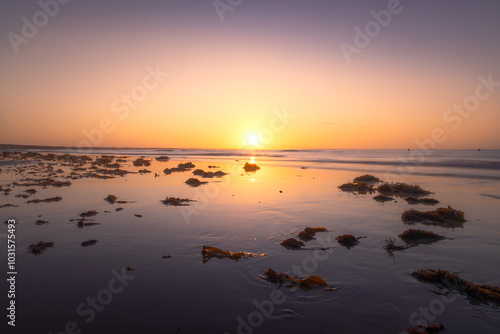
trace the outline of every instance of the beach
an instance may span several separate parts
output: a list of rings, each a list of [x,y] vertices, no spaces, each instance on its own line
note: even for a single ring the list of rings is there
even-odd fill
[[[7,332],[60,333],[69,329],[86,333],[249,333],[304,332],[317,333],[350,332],[400,333],[420,323],[444,324],[449,332],[470,332],[493,333],[500,327],[497,306],[471,300],[456,291],[437,291],[434,285],[417,280],[410,274],[417,269],[444,269],[476,283],[499,286],[498,261],[500,228],[497,212],[499,189],[496,177],[443,176],[436,172],[401,176],[400,182],[419,185],[441,203],[434,206],[410,205],[400,196],[384,203],[374,201],[375,192],[361,193],[343,192],[338,187],[369,170],[382,179],[385,173],[379,166],[340,164],[334,168],[324,168],[324,163],[254,156],[252,161],[262,168],[254,172],[245,172],[243,165],[253,157],[185,154],[160,162],[153,155],[143,157],[151,166],[133,166],[139,155],[114,155],[110,164],[120,159],[119,169],[129,171],[122,176],[101,172],[116,169],[92,164],[103,155],[88,155],[90,160],[75,172],[78,164],[63,159],[25,165],[1,166],[1,189],[11,188],[0,204],[17,205],[1,208],[2,220],[15,219],[17,273],[16,282],[16,329]],[[418,224],[408,225],[400,217],[409,208],[425,211],[449,206],[464,212],[466,222],[455,228]],[[424,229],[447,237],[439,242],[423,244],[390,254],[383,248],[389,238],[394,239],[409,227]],[[325,280],[329,288],[300,289],[272,283],[261,278],[268,269],[304,277],[315,275]],[[315,234],[303,249],[290,250],[279,245],[283,240],[295,237],[307,227],[323,227],[327,231]],[[204,245],[234,252],[241,251],[265,256],[234,259],[214,257],[205,262],[202,253]],[[198,178],[205,183],[193,188],[185,183],[196,169],[213,172],[222,171],[229,174],[220,177]],[[348,248],[341,245],[334,239],[343,233],[363,237],[356,246]],[[29,185],[34,179],[47,177],[48,172],[54,181],[70,181],[71,185]],[[38,254],[30,252],[29,246],[40,241],[55,243]],[[191,161],[196,167],[166,175],[163,171]],[[194,200],[179,206],[162,204],[167,197]],[[51,199],[59,196],[63,199],[51,202],[26,203],[34,199]],[[8,252],[3,237],[0,254],[4,263]],[[37,192],[26,198],[14,197],[32,188]],[[77,176],[92,171],[91,166],[97,166],[92,177]],[[117,196],[114,203],[105,200],[109,195]],[[97,212],[86,217],[80,215],[90,211]],[[145,168],[152,173],[137,173]],[[48,223],[36,224],[39,219]]]

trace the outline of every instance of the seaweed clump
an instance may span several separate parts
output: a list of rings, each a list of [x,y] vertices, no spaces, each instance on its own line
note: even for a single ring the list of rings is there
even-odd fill
[[[92,210],[90,211],[85,212],[78,214],[82,217],[89,217],[94,216],[98,214],[98,212],[94,210]]]
[[[215,178],[213,177],[219,178],[225,175],[227,175],[228,174],[222,171],[210,172],[206,172],[200,169],[196,169],[193,173],[195,175],[200,176],[203,178]]]
[[[137,167],[146,166],[146,167],[151,165],[151,162],[142,158],[137,158],[137,159],[133,161],[133,165]]]
[[[83,247],[92,246],[90,245],[95,245],[98,241],[94,239],[92,240],[90,240],[82,242],[81,245]]]
[[[423,230],[415,229],[408,229],[398,236],[405,242],[405,245],[395,245],[395,239],[388,238],[390,240],[386,240],[386,244],[383,248],[392,256],[394,251],[404,250],[413,247],[417,246],[421,243],[431,243],[447,238],[435,233]]]
[[[388,201],[392,201],[395,199],[392,197],[380,194],[375,196],[374,195],[373,199],[378,202],[383,203],[387,202]]]
[[[168,161],[171,159],[167,156],[162,156],[154,158],[158,161],[163,162]]]
[[[431,194],[431,192],[424,189],[417,185],[411,185],[403,183],[398,182],[396,183],[385,183],[377,187],[378,192],[385,195],[390,195],[395,196],[393,195],[401,196],[408,195],[419,196]]]
[[[408,328],[407,332],[410,334],[436,334],[441,332],[445,330],[445,326],[443,324],[439,324],[428,326],[420,324],[417,328],[411,327],[413,328]]]
[[[428,231],[417,229],[409,229],[407,230],[398,236],[406,243],[409,244],[414,244],[424,242],[432,242],[441,240],[446,238],[444,236]]]
[[[42,253],[46,248],[55,246],[54,245],[54,242],[45,242],[41,241],[36,244],[31,244],[29,247],[29,249],[33,254],[38,255]]]
[[[203,184],[205,184],[208,182],[203,182],[199,180],[196,178],[189,178],[185,183],[192,187],[197,187]]]
[[[104,200],[105,200],[111,204],[113,204],[117,201],[117,197],[114,195],[109,194]]]
[[[8,204],[0,205],[0,208],[9,207],[18,207],[18,205],[13,205],[15,204],[6,203]]]
[[[383,248],[391,255],[393,255],[394,251],[398,251],[407,249],[411,246],[406,245],[408,244],[402,245],[396,245],[395,243],[395,239],[389,238],[389,240],[386,240],[386,244]]]
[[[195,166],[193,163],[189,162],[185,163],[179,163],[177,167],[169,168],[165,168],[163,172],[167,175],[171,174],[173,172],[184,172],[189,170],[195,167]]]
[[[191,199],[185,198],[186,199],[172,197],[168,197],[164,200],[161,200],[162,203],[166,205],[179,206],[188,206],[189,204],[189,202],[194,202],[196,201]]]
[[[307,227],[297,235],[303,241],[309,241],[316,238],[314,238],[314,237],[317,232],[325,232],[326,230],[326,228],[320,227],[315,228]]]
[[[77,227],[80,228],[92,226],[96,225],[100,225],[100,223],[90,222],[86,222],[88,221],[84,218],[80,218],[82,219],[77,219]],[[73,219],[69,221],[74,221]]]
[[[255,163],[250,163],[246,162],[243,168],[246,172],[254,172],[258,170],[260,170],[260,166],[259,166]]]
[[[420,269],[411,273],[411,275],[420,280],[445,286],[450,289],[457,290],[465,294],[472,299],[484,302],[500,302],[500,288],[482,284],[475,284],[466,280],[455,274],[441,269],[436,270],[430,269]]]
[[[412,196],[405,198],[405,199],[408,204],[414,205],[416,204],[431,205],[436,205],[440,203],[438,200],[431,198],[420,198],[420,199],[413,196]]]
[[[215,257],[220,259],[227,258],[237,261],[242,258],[250,258],[248,257],[257,258],[269,255],[267,254],[256,254],[244,252],[237,252],[223,251],[219,248],[207,246],[203,246],[202,252],[201,253],[203,257],[203,263],[208,262],[211,258]]]
[[[261,276],[261,278],[273,283],[283,284],[288,283],[287,287],[292,287],[296,286],[300,289],[306,291],[318,287],[328,287],[328,284],[320,277],[315,275],[303,278],[296,277],[292,277],[286,273],[278,273],[270,268]],[[335,288],[331,290],[335,290],[339,288]]]
[[[37,225],[40,225],[49,224],[49,221],[47,220],[38,220],[34,223]]]
[[[381,180],[379,178],[369,174],[364,174],[366,175],[359,176],[353,179],[355,180],[352,181],[357,182],[370,182],[372,183],[381,182]]]
[[[461,227],[466,220],[465,220],[463,211],[454,209],[450,206],[447,208],[439,208],[433,211],[428,211],[424,212],[413,209],[407,210],[403,212],[402,217],[402,221],[409,223],[416,222],[420,222],[424,221],[432,225],[438,225],[444,227]]]
[[[178,164],[178,168],[181,169],[186,169],[186,170],[194,168],[195,166],[192,162],[188,162],[186,163],[182,163]]]
[[[36,199],[27,201],[27,203],[31,203],[50,202],[57,202],[62,200],[62,197],[58,196],[56,197],[55,197],[44,199]]]
[[[348,234],[342,234],[344,235],[339,235],[336,239],[340,245],[347,247],[349,249],[352,247],[356,246],[359,242],[359,239],[364,238],[366,238],[366,236],[362,237],[355,237],[354,235]]]
[[[373,193],[375,190],[372,185],[368,185],[367,183],[354,181],[356,182],[350,182],[340,185],[338,188],[343,191],[348,192],[356,192],[359,194]]]
[[[301,247],[305,245],[304,242],[301,241],[294,238],[290,238],[281,242],[280,245],[290,250],[296,250],[301,249]]]

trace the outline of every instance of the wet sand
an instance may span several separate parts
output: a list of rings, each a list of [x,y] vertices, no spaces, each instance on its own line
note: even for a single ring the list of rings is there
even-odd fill
[[[436,206],[410,205],[401,197],[381,204],[373,199],[376,193],[358,194],[339,191],[338,186],[361,175],[358,171],[287,167],[256,162],[262,169],[246,173],[243,168],[245,161],[209,160],[198,161],[190,159],[160,162],[148,156],[151,166],[134,166],[135,157],[114,157],[88,156],[92,159],[84,162],[69,158],[42,161],[43,165],[2,165],[1,189],[10,189],[0,203],[18,206],[0,208],[1,219],[16,219],[18,275],[18,322],[14,333],[61,332],[70,321],[85,333],[174,333],[180,328],[182,333],[233,333],[253,331],[257,333],[297,332],[332,333],[399,333],[414,325],[413,321],[427,319],[418,313],[421,307],[434,310],[430,324],[443,323],[449,332],[470,332],[493,333],[500,325],[498,308],[474,302],[457,293],[451,293],[444,302],[433,286],[416,280],[410,273],[420,268],[442,269],[460,273],[465,279],[499,287],[498,265],[500,226],[497,213],[498,199],[481,195],[499,193],[497,182],[473,179],[418,176],[403,180],[433,192],[432,196],[441,202]],[[418,246],[390,255],[382,248],[389,237],[395,238],[411,226],[401,220],[402,213],[411,208],[426,211],[450,205],[465,212],[464,227],[416,226],[446,237],[438,242]],[[318,275],[333,289],[315,288],[307,291],[275,284],[261,278],[268,268],[301,276]],[[305,244],[313,250],[290,250],[279,245],[284,239],[295,238],[307,226],[327,228]],[[203,246],[217,247],[224,251],[269,254],[259,258],[212,258],[204,263]],[[350,248],[340,246],[334,238],[344,234],[366,237]],[[223,171],[229,174],[218,178],[202,178],[192,174],[197,168],[207,172]],[[37,255],[30,252],[29,246],[40,241],[55,243]],[[191,161],[196,168],[166,174],[162,171]],[[161,203],[168,197],[195,200],[178,206]],[[208,183],[193,188],[185,183],[192,176]],[[59,201],[26,203],[31,200],[59,197]],[[37,191],[25,198],[15,196],[26,194],[29,188]],[[3,241],[0,256],[6,260],[6,249]],[[105,200],[109,194],[117,197],[114,203]],[[268,310],[258,314],[258,306],[266,305]],[[96,298],[96,307],[89,306],[88,299]],[[278,302],[268,302],[279,292]],[[39,219],[49,223],[36,224]]]

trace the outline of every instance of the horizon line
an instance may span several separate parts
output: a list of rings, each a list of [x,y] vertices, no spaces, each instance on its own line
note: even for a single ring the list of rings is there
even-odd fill
[[[211,148],[189,147],[115,147],[111,146],[103,147],[97,146],[88,149],[92,150],[121,149],[121,150],[132,149],[147,149],[170,150],[232,150],[236,151],[240,150],[271,151],[302,151],[325,150],[410,150],[408,151],[417,150],[425,150],[421,148],[319,148],[297,149],[274,149],[252,148]],[[40,149],[44,148],[53,149],[69,149],[78,150],[78,147],[74,146],[52,145],[38,145],[16,144],[4,144],[0,143],[0,150],[7,148],[29,148]],[[435,148],[431,150],[500,150],[500,148],[442,148],[444,149]]]

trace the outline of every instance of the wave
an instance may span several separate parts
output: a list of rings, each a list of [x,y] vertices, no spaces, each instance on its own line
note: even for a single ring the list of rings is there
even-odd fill
[[[476,169],[478,175],[483,171],[500,171],[500,150],[484,150],[479,152],[475,150],[436,150],[432,152],[399,150],[328,150],[324,149],[306,150],[253,150],[199,149],[177,148],[94,148],[88,153],[99,154],[136,155],[153,157],[163,155],[178,157],[195,157],[199,159],[218,159],[223,160],[236,159],[240,160],[254,157],[258,161],[281,165],[288,165],[292,163],[303,164],[320,168],[327,168],[337,165],[351,169],[356,166],[380,168],[386,165],[389,169],[410,168],[457,169],[472,170]],[[77,149],[65,147],[32,147],[4,149],[7,150],[69,153],[82,154]],[[446,170],[441,170],[445,174]]]
[[[434,161],[407,161],[373,160],[351,160],[329,159],[313,160],[304,159],[300,160],[287,160],[289,161],[302,162],[300,161],[306,162],[322,164],[328,163],[333,164],[359,164],[372,165],[403,166],[442,167],[468,168],[479,169],[485,169],[500,170],[500,161],[486,161],[464,160],[452,160],[436,162]]]

